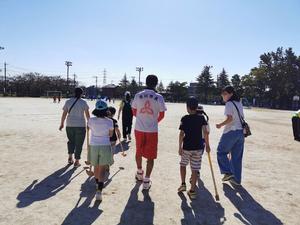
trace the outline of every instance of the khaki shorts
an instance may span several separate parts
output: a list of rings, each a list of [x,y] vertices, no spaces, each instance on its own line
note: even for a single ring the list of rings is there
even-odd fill
[[[112,150],[110,145],[104,145],[102,146],[90,146],[90,153],[88,158],[90,158],[90,163],[91,161],[92,166],[96,166],[101,165],[101,166],[108,165],[112,165],[113,163],[113,157]]]
[[[191,170],[199,171],[201,168],[202,157],[204,150],[194,150],[190,151],[184,150],[183,151],[181,158],[180,165],[183,166],[187,166],[190,162]]]

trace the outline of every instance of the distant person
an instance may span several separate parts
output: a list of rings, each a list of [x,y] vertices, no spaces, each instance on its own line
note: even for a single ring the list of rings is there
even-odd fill
[[[129,91],[125,92],[124,99],[121,103],[119,109],[118,116],[118,120],[120,119],[120,115],[122,111],[122,132],[124,141],[127,141],[127,137],[130,141],[131,140],[131,136],[132,124],[133,117],[131,103],[131,95]]]
[[[244,137],[243,128],[239,117],[239,113],[244,118],[243,107],[240,101],[240,97],[236,93],[232,86],[226,86],[222,91],[221,95],[225,103],[225,110],[224,114],[226,118],[223,122],[216,125],[217,128],[219,129],[224,126],[223,134],[219,143],[217,151],[217,157],[220,170],[222,174],[224,174],[222,181],[229,181],[235,185],[240,185],[242,176],[242,162],[244,147]],[[227,155],[230,154],[230,157]]]
[[[182,117],[179,129],[180,129],[179,142],[179,154],[181,157],[180,165],[181,183],[180,187],[178,188],[178,192],[186,191],[186,184],[185,180],[186,176],[186,166],[190,163],[192,173],[191,182],[191,187],[188,194],[191,199],[195,199],[197,194],[196,193],[196,184],[199,170],[201,169],[202,156],[205,148],[207,152],[210,152],[209,135],[207,128],[207,122],[204,116],[197,113],[198,102],[196,98],[190,97],[187,101],[186,105],[188,114]],[[205,140],[205,145],[203,142],[203,137]]]
[[[73,154],[75,154],[75,162],[74,167],[79,167],[82,149],[85,138],[86,132],[86,123],[85,116],[88,121],[89,117],[90,119],[89,108],[85,100],[81,99],[83,92],[82,88],[75,88],[75,96],[66,101],[64,106],[62,115],[61,120],[61,124],[58,130],[62,130],[64,126],[64,122],[67,117],[66,126],[66,131],[68,139],[68,155],[69,153],[68,161],[69,165],[74,163],[73,158]]]
[[[151,182],[150,177],[154,165],[154,161],[157,157],[158,133],[158,124],[164,117],[166,109],[165,103],[163,97],[159,94],[157,94],[155,89],[158,83],[158,78],[154,75],[148,75],[146,79],[146,89],[136,94],[133,101],[132,105],[133,111],[133,115],[136,116],[135,130],[136,146],[136,162],[137,168],[136,179],[139,181],[143,181],[143,189],[148,190],[151,186]],[[147,158],[147,165],[146,174],[144,178],[144,172],[142,168],[142,157]]]
[[[298,94],[297,92],[295,96],[293,96],[293,110],[298,110],[299,108],[299,104],[300,98]]]
[[[300,141],[300,110],[296,111],[298,112],[295,112],[292,118],[292,126],[293,130],[294,140],[299,141]]]
[[[102,200],[102,190],[104,187],[105,172],[106,168],[113,164],[113,156],[111,148],[110,138],[113,134],[113,121],[107,117],[108,108],[106,102],[102,100],[100,100],[96,103],[96,107],[92,113],[95,117],[88,119],[88,127],[91,131],[90,148],[90,155],[91,165],[94,166],[94,172],[95,180],[97,185],[95,198],[98,200]]]
[[[58,103],[60,103],[61,99],[61,95],[59,93],[58,98]]]
[[[53,99],[53,103],[56,103],[56,96],[54,94]]]

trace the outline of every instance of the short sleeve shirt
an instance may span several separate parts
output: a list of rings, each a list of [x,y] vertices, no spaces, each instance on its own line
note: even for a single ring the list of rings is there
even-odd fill
[[[81,99],[79,99],[75,104],[71,110],[67,117],[66,124],[67,127],[86,127],[86,122],[84,114],[84,111],[89,109],[89,107],[85,100]],[[70,98],[70,99],[66,101],[64,106],[63,109],[64,111],[68,111],[69,112],[71,107],[76,100],[76,98]]]
[[[233,103],[234,102],[229,101],[225,104],[225,110],[224,115],[226,116],[231,115],[233,119],[234,120],[230,123],[226,125],[225,125],[223,133],[227,133],[230,131],[241,130],[243,129],[238,113],[236,108]],[[242,117],[244,117],[243,108],[242,104],[240,102],[236,101],[234,101]]]
[[[110,141],[109,132],[111,130],[113,130],[113,122],[111,119],[104,117],[106,118],[103,118],[91,117],[88,122],[88,126],[91,130],[91,134],[90,145],[110,145]]]
[[[188,151],[197,150],[201,150],[204,148],[203,143],[203,137],[202,133],[203,127],[207,125],[207,121],[205,119],[203,115],[194,114],[192,115],[187,115],[183,117],[182,116],[181,123],[179,129],[183,131],[185,135],[183,141],[183,149]]]
[[[167,110],[163,97],[159,94],[154,91],[149,89],[146,89],[136,94],[132,103],[132,108],[137,110],[136,119],[135,130],[143,132],[157,133],[158,131],[158,117],[160,112],[163,112]]]

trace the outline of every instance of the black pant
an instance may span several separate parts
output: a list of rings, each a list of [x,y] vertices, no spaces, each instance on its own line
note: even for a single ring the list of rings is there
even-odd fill
[[[294,139],[300,141],[300,118],[298,117],[293,117],[292,120],[292,125],[293,129]]]
[[[130,136],[131,132],[132,126],[132,121],[128,120],[122,120],[122,129],[123,137],[124,139],[127,138],[128,133]]]
[[[68,139],[68,144],[67,142],[68,148],[68,154],[74,154],[75,152],[75,159],[79,160],[81,158],[81,154],[83,145],[85,138],[86,132],[86,128],[84,127],[66,127],[66,131]]]

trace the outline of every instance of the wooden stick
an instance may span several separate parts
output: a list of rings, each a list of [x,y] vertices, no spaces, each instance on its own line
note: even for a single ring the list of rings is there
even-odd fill
[[[212,176],[214,186],[215,192],[215,197],[216,201],[219,201],[219,195],[217,189],[215,178],[213,169],[212,164],[210,153],[211,152],[207,152],[209,163]]]

